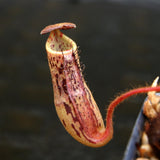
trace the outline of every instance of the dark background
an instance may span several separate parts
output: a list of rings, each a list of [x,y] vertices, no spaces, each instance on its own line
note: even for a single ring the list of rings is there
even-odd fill
[[[159,0],[100,0],[89,1],[81,0],[61,0],[57,1],[51,0],[1,0],[0,5],[0,98],[0,159],[7,160],[92,160],[106,159],[113,160],[122,159],[134,122],[143,102],[145,95],[132,98],[120,105],[116,110],[114,118],[114,139],[107,145],[101,148],[95,149],[84,146],[75,141],[64,129],[57,117],[54,107],[53,100],[52,85],[45,50],[45,42],[48,35],[41,36],[40,31],[47,25],[66,21],[75,23],[77,27],[76,29],[64,32],[70,37],[80,46],[81,54],[80,52],[81,61],[86,67],[84,71],[85,78],[99,106],[104,118],[107,106],[114,97],[121,92],[136,87],[151,84],[154,78],[160,74],[159,64],[160,56],[160,4]]]

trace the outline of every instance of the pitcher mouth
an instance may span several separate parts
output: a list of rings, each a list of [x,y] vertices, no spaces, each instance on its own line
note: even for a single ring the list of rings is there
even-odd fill
[[[62,33],[60,30],[65,30],[73,28],[76,28],[76,25],[72,23],[66,22],[57,24],[53,25],[50,25],[46,27],[42,30],[40,34],[45,34],[49,32],[50,32],[49,38],[48,39],[46,43],[46,49],[52,54],[65,54],[73,52],[77,50],[77,46],[75,42],[71,39]]]
[[[48,39],[46,43],[46,48],[50,53],[55,54],[66,54],[76,51],[77,47],[76,43],[71,39],[65,35],[59,30],[55,30],[51,32]]]

